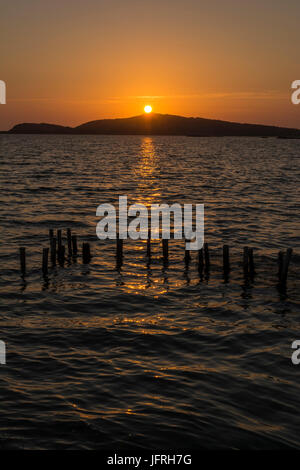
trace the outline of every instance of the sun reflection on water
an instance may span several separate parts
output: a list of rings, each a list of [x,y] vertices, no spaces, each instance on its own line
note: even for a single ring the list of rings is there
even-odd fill
[[[158,153],[156,150],[153,138],[149,137],[143,137],[141,144],[140,156],[135,171],[135,175],[137,179],[137,195],[136,202],[142,203],[147,207],[154,203],[160,202],[161,194],[161,188],[159,176],[160,176],[160,158]]]

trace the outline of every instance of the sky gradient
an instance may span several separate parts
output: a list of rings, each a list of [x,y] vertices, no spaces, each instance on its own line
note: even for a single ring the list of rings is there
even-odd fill
[[[252,0],[248,2],[237,0],[58,0],[47,1],[43,0],[3,0],[1,4],[0,26],[1,36],[1,64],[0,79],[5,81],[7,88],[7,105],[0,105],[0,129],[5,130],[20,122],[47,122],[68,125],[75,125],[94,119],[131,116],[141,114],[145,105],[150,103],[154,112],[221,119],[234,121],[280,125],[300,128],[300,106],[291,105],[291,82],[300,78],[299,61],[299,32],[300,2],[296,0]]]

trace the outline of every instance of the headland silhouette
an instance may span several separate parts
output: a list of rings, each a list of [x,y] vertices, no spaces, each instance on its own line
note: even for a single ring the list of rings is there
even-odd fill
[[[45,123],[24,123],[15,125],[8,133],[13,134],[63,134],[128,135],[179,135],[208,137],[231,136],[272,137],[291,138],[300,138],[300,129],[295,129],[266,125],[232,122],[219,120],[207,119],[199,117],[185,117],[174,115],[151,113],[150,115],[145,114],[128,118],[106,119],[96,120],[85,123],[75,127],[71,127]]]

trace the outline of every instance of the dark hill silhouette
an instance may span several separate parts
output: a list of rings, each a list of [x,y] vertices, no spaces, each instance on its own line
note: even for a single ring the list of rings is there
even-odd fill
[[[73,128],[53,124],[41,123],[25,123],[19,124],[14,126],[9,132],[10,133],[34,134],[66,134],[73,133]]]
[[[31,124],[27,123],[14,126],[9,132],[12,133],[71,134],[107,134],[130,135],[178,135],[201,136],[275,136],[291,138],[300,138],[300,130],[295,129],[253,124],[245,124],[209,119],[184,117],[173,115],[167,115],[152,113],[128,118],[108,119],[91,121],[78,126],[74,128],[61,126],[52,124]]]

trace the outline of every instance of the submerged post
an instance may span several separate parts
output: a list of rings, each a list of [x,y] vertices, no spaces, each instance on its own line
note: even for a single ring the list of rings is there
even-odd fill
[[[191,257],[190,250],[187,250],[185,246],[185,254],[184,258],[185,262],[185,265],[188,266],[191,260]]]
[[[247,277],[248,277],[249,269],[249,261],[248,263],[249,257],[249,250],[247,246],[245,248],[244,246],[243,257],[243,264],[244,276]]]
[[[60,245],[62,246],[58,246],[58,260],[60,265],[63,265],[65,260],[65,249],[64,245]]]
[[[117,235],[116,244],[116,263],[117,269],[121,268],[121,267],[123,263],[123,239],[119,239],[119,234]]]
[[[20,269],[23,276],[26,274],[26,252],[24,247],[20,247],[19,249],[20,255]]]
[[[48,260],[49,248],[43,248],[42,265],[42,270],[44,275],[48,273]]]
[[[254,248],[249,248],[248,252],[249,268],[250,276],[254,276],[255,272],[254,262],[253,249]]]
[[[67,230],[67,236],[68,252],[68,256],[71,256],[72,254],[72,240],[71,231],[69,227]]]
[[[204,251],[205,267],[206,271],[209,271],[210,267],[210,259],[208,243],[204,243]]]
[[[147,247],[147,256],[150,260],[151,256],[151,230],[149,225],[147,226],[149,227],[148,230]]]
[[[62,243],[62,234],[61,229],[58,229],[57,232],[57,240],[58,250],[61,247]]]
[[[281,276],[282,272],[283,262],[284,255],[282,251],[279,251],[278,254],[278,278],[280,283],[281,281]]]
[[[223,248],[223,266],[224,274],[226,275],[229,273],[230,269],[229,249],[229,247],[228,245],[224,245]]]
[[[146,255],[150,260],[151,256],[151,241],[149,237],[147,240],[147,250]]]
[[[91,261],[90,244],[88,243],[83,243],[82,246],[82,259],[84,264],[86,264],[90,262]]]
[[[53,266],[56,264],[56,241],[57,243],[56,237],[53,237],[51,240],[50,252],[51,262]]]
[[[201,248],[198,252],[198,270],[200,275],[202,275],[204,266],[204,265],[203,248]]]
[[[72,235],[71,237],[72,243],[72,251],[73,255],[77,255],[78,250],[77,247],[77,237],[76,235]]]
[[[118,237],[117,242],[117,256],[118,258],[122,258],[123,256],[123,239],[119,239]]]
[[[281,279],[280,280],[282,285],[285,285],[287,280],[288,272],[288,270],[291,258],[293,251],[291,248],[288,248],[284,257],[283,262],[281,275]]]
[[[163,260],[164,264],[167,264],[168,262],[168,239],[162,239],[162,244],[163,256]]]

